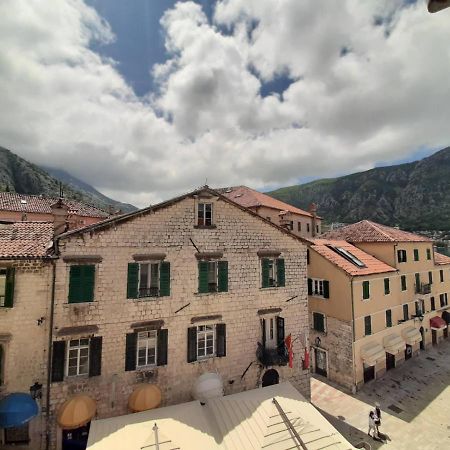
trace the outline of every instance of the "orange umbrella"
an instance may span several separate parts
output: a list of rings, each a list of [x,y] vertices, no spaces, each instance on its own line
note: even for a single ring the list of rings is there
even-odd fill
[[[94,416],[96,412],[96,403],[92,398],[83,394],[75,396],[63,403],[59,410],[57,418],[58,424],[65,430],[75,429],[87,424]]]
[[[130,409],[134,412],[138,412],[152,409],[156,408],[161,405],[162,396],[161,391],[157,385],[153,384],[139,384],[135,389],[130,396],[128,401],[128,405]]]

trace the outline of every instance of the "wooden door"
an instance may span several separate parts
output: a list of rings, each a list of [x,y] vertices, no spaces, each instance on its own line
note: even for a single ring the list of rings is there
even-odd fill
[[[316,348],[315,351],[315,370],[318,374],[326,377],[327,375],[327,356],[325,351]]]

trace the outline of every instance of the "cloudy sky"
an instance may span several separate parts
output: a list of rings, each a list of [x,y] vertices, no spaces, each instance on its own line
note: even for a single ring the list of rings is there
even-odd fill
[[[430,16],[423,0],[211,0],[178,2],[166,0],[1,0],[0,5],[0,144],[33,162],[64,169],[116,199],[144,206],[205,184],[216,186],[243,184],[264,189],[367,169],[378,165],[413,160],[450,144],[450,9]]]

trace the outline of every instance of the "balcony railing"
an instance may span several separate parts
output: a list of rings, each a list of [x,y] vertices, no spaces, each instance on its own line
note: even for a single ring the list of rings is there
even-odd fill
[[[159,288],[157,287],[152,287],[148,288],[139,288],[139,298],[148,297],[158,297],[159,295]]]
[[[256,353],[257,358],[261,364],[265,367],[278,365],[279,366],[287,365],[289,360],[289,356],[285,346],[283,343],[283,348],[279,349],[280,348],[270,349],[264,348],[262,344],[258,342],[258,345]]]
[[[431,284],[429,283],[421,283],[415,285],[416,291],[416,293],[421,294],[430,294],[431,292]]]

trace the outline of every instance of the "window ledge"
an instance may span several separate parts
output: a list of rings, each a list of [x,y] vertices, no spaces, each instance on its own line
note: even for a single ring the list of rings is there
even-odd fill
[[[156,365],[152,365],[142,366],[136,367],[135,372],[147,372],[152,371],[152,372],[156,371],[156,370],[158,366],[155,364]]]
[[[215,225],[194,225],[194,229],[215,229],[218,227]]]
[[[222,291],[218,292],[217,290],[217,292],[199,293],[198,292],[194,293],[194,296],[199,297],[215,296],[220,295],[228,294],[230,292],[228,291]]]
[[[362,302],[366,303],[370,301],[372,299],[370,298],[366,299],[362,299]]]
[[[209,361],[211,361],[215,359],[217,357],[214,355],[210,355],[212,356],[202,357],[200,358],[195,361],[191,362],[195,364],[196,363],[200,364],[205,363]]]
[[[282,289],[286,287],[287,286],[273,286],[269,287],[260,287],[259,290],[262,291],[268,291],[277,290],[281,288]]]
[[[71,376],[65,375],[63,381],[66,382],[73,383],[77,383],[81,380],[87,380],[90,378],[88,374],[82,374],[84,375],[79,375]]]
[[[63,307],[66,308],[80,307],[85,309],[89,308],[89,305],[93,305],[93,306],[97,307],[98,303],[97,301],[91,301],[87,302],[71,303],[63,303]]]
[[[329,298],[326,298],[322,295],[317,295],[314,294],[310,295],[310,297],[314,297],[315,298],[329,300]]]

